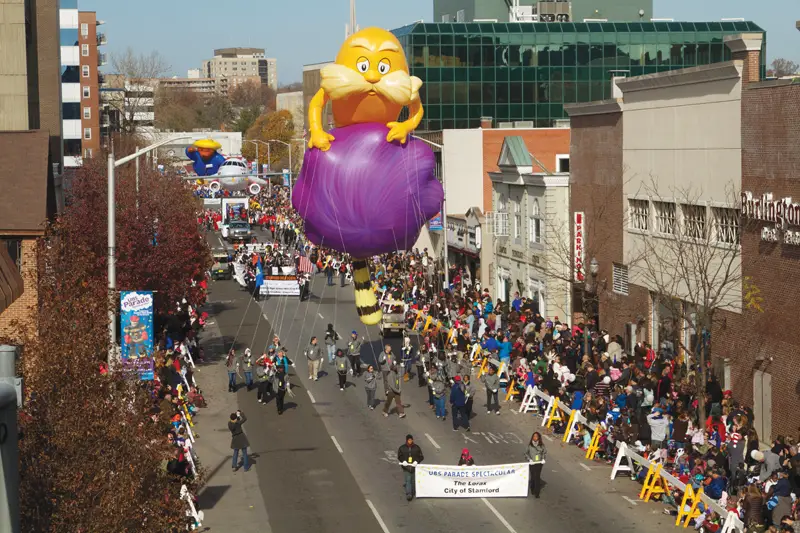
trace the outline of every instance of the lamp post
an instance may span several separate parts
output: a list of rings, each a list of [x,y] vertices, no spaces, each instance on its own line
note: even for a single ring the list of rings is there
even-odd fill
[[[287,147],[289,153],[288,157],[289,161],[289,182],[290,204],[292,199],[292,174],[293,170],[292,165],[292,156],[291,152],[292,148],[291,141],[300,141],[304,142],[304,139],[290,139],[290,142],[286,142],[281,140],[275,139],[271,139],[265,142],[276,142],[281,144]]]
[[[107,166],[107,200],[108,204],[107,223],[108,228],[107,251],[108,289],[109,304],[108,319],[109,341],[108,361],[109,371],[112,367],[112,363],[116,348],[116,300],[117,294],[116,271],[116,216],[115,193],[115,169],[133,160],[137,161],[137,193],[138,191],[138,158],[144,155],[149,154],[161,146],[175,141],[195,138],[192,136],[180,136],[169,138],[153,144],[123,158],[116,160],[113,152],[109,152]]]
[[[589,278],[586,282],[584,287],[583,296],[584,326],[584,354],[588,356],[589,350],[589,312],[588,310],[591,303],[596,295],[597,289],[596,279],[599,271],[599,262],[593,257],[590,262],[589,267]]]
[[[431,146],[438,147],[442,156],[442,163],[441,167],[442,171],[442,183],[444,194],[442,205],[442,218],[444,242],[443,250],[444,272],[444,281],[445,287],[449,289],[449,260],[448,255],[447,232],[448,225],[446,205],[446,195],[447,193],[445,177],[445,162],[444,158],[443,145],[439,144],[417,136],[411,136]]]

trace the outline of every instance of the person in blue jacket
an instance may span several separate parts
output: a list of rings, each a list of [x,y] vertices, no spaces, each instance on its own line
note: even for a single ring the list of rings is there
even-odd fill
[[[507,336],[504,336],[502,342],[498,343],[499,355],[500,361],[508,363],[510,359],[512,347],[512,343],[509,341]]]
[[[193,161],[193,170],[199,176],[211,176],[217,174],[221,165],[226,161],[225,157],[216,151],[223,147],[217,142],[211,139],[204,139],[195,142],[192,146],[187,147],[185,152],[187,157]]]

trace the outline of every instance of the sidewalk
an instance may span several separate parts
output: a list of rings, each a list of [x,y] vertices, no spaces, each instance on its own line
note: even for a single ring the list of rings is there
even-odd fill
[[[264,501],[256,474],[256,458],[250,472],[245,473],[242,469],[234,473],[231,468],[232,452],[230,448],[230,433],[227,427],[230,414],[238,409],[237,394],[227,393],[227,375],[224,362],[225,349],[217,320],[209,309],[209,321],[201,336],[201,345],[204,350],[206,363],[198,367],[195,378],[204,395],[209,407],[200,410],[195,431],[199,436],[195,448],[205,470],[206,484],[199,494],[199,509],[204,511],[203,530],[223,532],[232,531],[239,533],[272,533]]]

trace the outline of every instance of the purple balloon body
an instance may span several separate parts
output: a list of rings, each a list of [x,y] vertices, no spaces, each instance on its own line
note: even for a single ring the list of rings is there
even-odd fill
[[[365,258],[398,250],[410,250],[418,237],[422,226],[441,210],[444,194],[442,186],[434,176],[435,160],[433,152],[424,142],[409,137],[406,144],[385,141],[389,129],[382,124],[368,123],[335,129],[330,132],[335,138],[328,151],[313,149],[306,152],[303,167],[293,190],[293,206],[305,221],[305,233],[313,243],[347,253],[356,258]]]

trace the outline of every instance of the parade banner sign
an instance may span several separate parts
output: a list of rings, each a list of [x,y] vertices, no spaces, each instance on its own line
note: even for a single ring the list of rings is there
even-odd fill
[[[124,370],[132,372],[137,372],[141,380],[154,380],[153,345],[154,332],[153,321],[153,293],[146,291],[121,291],[120,296],[120,304],[122,331],[121,354]]]
[[[268,276],[270,277],[265,277],[264,282],[261,286],[260,291],[261,295],[274,296],[300,296],[300,286],[295,276],[288,276],[284,277],[280,276]]]
[[[429,223],[429,231],[443,231],[443,222],[442,213],[440,212],[430,219]]]
[[[417,497],[442,498],[488,498],[527,497],[529,488],[529,465],[525,463],[470,467],[464,466],[417,465],[415,479]]]

